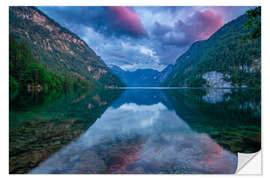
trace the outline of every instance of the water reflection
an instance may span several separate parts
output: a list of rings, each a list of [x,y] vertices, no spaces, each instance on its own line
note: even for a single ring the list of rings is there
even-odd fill
[[[114,100],[118,98],[122,91],[116,91],[112,92],[104,89],[99,89],[94,91],[76,92],[71,92],[68,94],[41,94],[37,95],[25,94],[19,96],[12,101],[10,101],[10,114],[9,147],[9,173],[26,173],[57,151],[63,146],[71,142],[75,138],[81,135],[90,126],[94,123]]]
[[[29,100],[27,106],[23,106],[23,101],[11,102],[10,117],[10,173],[16,173],[38,173],[234,173],[237,166],[237,152],[257,152],[260,148],[261,117],[260,106],[260,90],[210,89],[130,89],[125,91],[117,90],[100,90],[59,97],[45,103]]]
[[[166,105],[159,101],[163,99],[162,92],[156,90],[147,92],[138,90],[128,90],[110,107],[106,110],[100,118],[78,139],[62,149],[32,171],[30,173],[234,173],[237,166],[237,159],[236,155],[224,149],[206,134],[193,131],[185,121],[179,117],[173,109],[169,109]],[[145,94],[150,93],[158,98],[150,105],[148,100],[146,105],[141,102]],[[128,99],[128,97],[134,98],[133,104]],[[138,99],[139,104],[135,103]],[[162,96],[156,96],[158,94]]]
[[[219,103],[224,101],[228,101],[230,98],[230,96],[226,96],[226,95],[231,94],[231,89],[218,89],[220,90],[214,89],[207,89],[207,94],[202,97],[203,100],[208,103],[214,104]]]
[[[254,89],[185,89],[187,90],[164,91],[171,102],[177,114],[187,122],[191,128],[197,132],[206,133],[223,147],[234,153],[240,152],[245,153],[250,153],[257,152],[261,147],[261,94],[260,90]]]

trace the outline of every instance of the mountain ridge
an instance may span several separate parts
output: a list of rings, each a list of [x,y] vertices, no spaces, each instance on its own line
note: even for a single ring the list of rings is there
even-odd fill
[[[184,87],[182,86],[199,87],[260,87],[260,56],[261,51],[260,38],[254,39],[244,40],[245,37],[248,36],[251,31],[244,26],[248,21],[247,13],[227,23],[206,40],[197,41],[191,45],[189,49],[177,59],[173,69],[164,82],[163,85],[168,86],[177,86]]]
[[[156,70],[152,69],[138,69],[134,71],[128,71],[124,70],[120,67],[115,65],[111,65],[109,66],[114,73],[128,86],[133,87],[147,87],[145,86],[151,87],[155,87],[159,86],[171,71],[173,65],[170,64],[160,72]]]
[[[124,84],[120,81],[118,77],[114,75],[99,56],[77,35],[59,24],[35,7],[9,7],[9,29],[11,34],[19,41],[23,41],[29,49],[30,48],[35,58],[45,67],[52,71],[58,71],[63,73],[67,72],[71,72],[74,76],[78,76],[89,81],[93,81],[102,86],[123,86]]]

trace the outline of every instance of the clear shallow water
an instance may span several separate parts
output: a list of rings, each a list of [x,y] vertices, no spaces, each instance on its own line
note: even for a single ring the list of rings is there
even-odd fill
[[[237,167],[237,152],[257,152],[260,148],[260,90],[218,89],[163,89],[129,89],[125,90],[109,90],[97,92],[87,93],[78,97],[66,96],[57,102],[50,103],[39,111],[29,113],[32,107],[24,108],[14,104],[10,114],[10,121],[15,125],[10,127],[10,136],[11,146],[10,165],[15,173],[150,173],[234,173]],[[15,121],[20,117],[26,118]],[[30,148],[22,150],[26,146]]]

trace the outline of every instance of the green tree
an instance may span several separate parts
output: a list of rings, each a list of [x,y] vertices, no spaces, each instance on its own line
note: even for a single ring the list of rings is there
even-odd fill
[[[247,11],[247,15],[249,19],[249,20],[245,25],[247,29],[251,29],[252,31],[250,35],[250,38],[255,39],[261,37],[261,7],[257,7],[253,9]]]

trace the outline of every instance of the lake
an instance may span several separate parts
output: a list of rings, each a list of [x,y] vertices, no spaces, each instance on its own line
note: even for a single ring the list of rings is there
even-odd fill
[[[10,99],[9,148],[9,159],[10,173],[56,174],[60,173],[89,174],[97,173],[164,174],[214,174],[218,173],[227,174],[235,173],[237,166],[237,152],[250,153],[259,151],[261,147],[261,89],[209,89],[183,88],[179,89],[159,88],[101,89],[93,91],[43,94],[30,94],[18,95]]]

